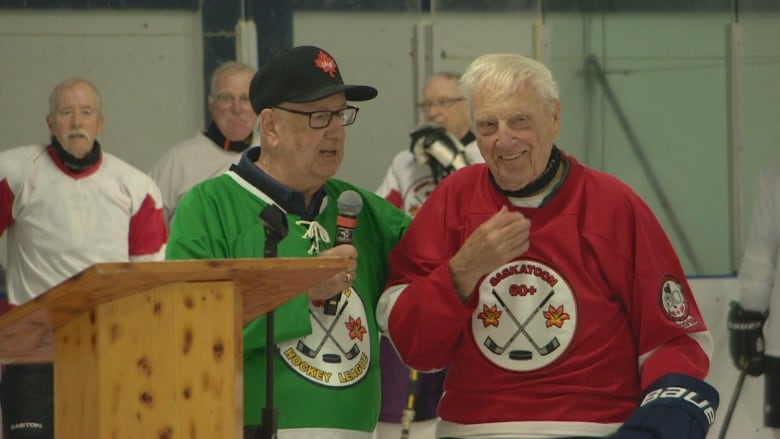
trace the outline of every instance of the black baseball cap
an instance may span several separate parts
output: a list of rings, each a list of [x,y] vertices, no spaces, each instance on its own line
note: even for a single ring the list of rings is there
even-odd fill
[[[256,73],[251,81],[249,97],[254,111],[259,114],[261,110],[285,102],[301,103],[315,101],[343,91],[348,101],[366,101],[376,97],[378,93],[374,87],[363,85],[346,85],[343,81],[337,63],[329,53],[322,49],[314,46],[297,46],[277,54]]]

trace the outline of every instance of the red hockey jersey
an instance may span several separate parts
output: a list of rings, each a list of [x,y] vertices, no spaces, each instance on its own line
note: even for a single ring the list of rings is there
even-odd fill
[[[486,165],[472,165],[449,176],[434,190],[391,255],[391,277],[378,311],[380,325],[384,325],[402,358],[409,366],[422,370],[449,368],[438,413],[442,420],[438,436],[467,437],[479,434],[525,437],[603,436],[614,431],[637,407],[643,388],[661,376],[675,372],[703,379],[708,371],[713,342],[696,304],[673,247],[650,209],[628,186],[611,176],[585,167],[567,155],[569,172],[555,196],[539,208],[517,207],[491,184]],[[530,247],[526,253],[484,276],[464,304],[452,286],[448,263],[469,235],[503,206],[518,210],[531,220]]]

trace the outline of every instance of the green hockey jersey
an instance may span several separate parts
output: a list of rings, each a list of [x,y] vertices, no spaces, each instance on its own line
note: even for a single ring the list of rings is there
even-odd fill
[[[310,302],[304,292],[274,311],[274,339],[278,348],[274,361],[274,404],[279,410],[279,429],[311,429],[335,432],[342,430],[357,432],[372,432],[377,422],[380,402],[379,335],[375,318],[375,307],[385,284],[388,270],[388,255],[407,227],[411,218],[378,196],[337,179],[330,179],[325,186],[326,196],[317,216],[309,221],[287,212],[288,234],[277,246],[278,257],[310,257],[333,246],[338,212],[336,200],[346,189],[358,192],[363,200],[352,242],[358,252],[357,273],[351,288],[343,292],[335,315],[324,314],[323,303]],[[167,259],[259,258],[264,256],[265,231],[258,214],[274,200],[232,170],[195,186],[183,198],[176,210],[167,247]],[[244,364],[244,424],[259,424],[265,402],[266,320],[264,316],[246,325],[243,332]]]

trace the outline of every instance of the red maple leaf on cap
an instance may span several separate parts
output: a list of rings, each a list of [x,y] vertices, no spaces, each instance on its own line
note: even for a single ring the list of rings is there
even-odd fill
[[[320,51],[314,61],[315,66],[316,66],[324,72],[329,74],[333,78],[335,78],[335,74],[337,70],[337,66],[335,61],[329,55],[323,51]]]

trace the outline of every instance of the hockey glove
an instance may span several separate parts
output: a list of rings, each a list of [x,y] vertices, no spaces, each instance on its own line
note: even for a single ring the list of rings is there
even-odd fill
[[[414,156],[416,162],[421,165],[427,163],[431,168],[436,183],[454,171],[468,165],[464,152],[465,148],[460,141],[450,134],[444,128],[429,124],[426,124],[416,128],[410,133],[411,141],[410,149]]]
[[[763,325],[767,317],[767,312],[749,311],[744,309],[736,302],[731,301],[727,327],[729,331],[729,348],[731,356],[737,369],[746,371],[748,375],[758,376],[763,375],[765,368]]]
[[[604,439],[705,439],[708,431],[714,420],[719,400],[717,391],[711,386],[703,381],[682,374],[669,374],[660,378],[650,385],[644,395],[639,407],[617,431]]]

